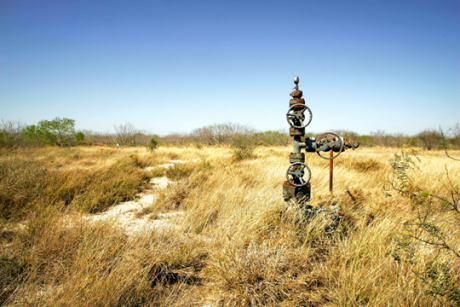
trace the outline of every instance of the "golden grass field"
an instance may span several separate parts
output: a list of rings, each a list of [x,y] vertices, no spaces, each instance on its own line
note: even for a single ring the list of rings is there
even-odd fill
[[[448,278],[437,275],[437,282],[453,288],[460,283],[460,258],[447,249],[417,241],[407,241],[405,235],[420,211],[409,198],[394,191],[388,195],[383,187],[392,169],[389,162],[401,150],[388,148],[361,148],[343,153],[334,162],[334,194],[328,192],[329,162],[313,154],[306,154],[306,163],[312,170],[312,204],[339,205],[345,214],[336,231],[326,235],[322,230],[329,217],[322,215],[307,223],[300,208],[283,201],[282,190],[291,147],[258,147],[251,158],[236,162],[231,147],[161,147],[152,153],[141,147],[117,149],[110,147],[86,147],[0,150],[0,200],[2,218],[0,222],[0,305],[15,306],[455,306],[454,292],[432,294],[431,277],[424,279],[428,264],[434,261],[448,265]],[[90,223],[83,217],[98,213],[117,203],[135,198],[136,194],[147,188],[150,178],[166,176],[174,182],[159,192],[156,200],[137,215],[155,220],[160,213],[184,212],[173,219],[174,227],[164,227],[128,235],[113,221]],[[414,180],[410,185],[437,195],[448,196],[446,168],[454,185],[458,188],[460,181],[460,163],[447,158],[442,151],[418,151],[420,170],[411,171]],[[447,211],[438,223],[449,245],[460,253],[460,223],[454,228],[448,222],[459,218]],[[187,161],[168,169],[156,167],[171,160]],[[401,251],[401,245],[410,248],[411,254]]]

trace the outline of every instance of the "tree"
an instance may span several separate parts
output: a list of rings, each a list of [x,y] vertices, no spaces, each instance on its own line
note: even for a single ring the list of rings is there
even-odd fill
[[[426,150],[431,150],[438,147],[442,144],[443,138],[442,134],[439,131],[432,129],[428,130],[425,130],[421,132],[417,135],[417,137],[420,142],[421,147],[422,147]]]
[[[36,145],[41,144],[41,140],[40,135],[39,135],[37,130],[38,130],[36,125],[32,125],[28,126],[24,129],[23,134],[25,142],[30,145]]]
[[[47,120],[42,120],[36,125],[27,126],[24,130],[25,139],[28,143],[35,144],[45,144],[49,145],[66,146],[71,145],[76,142],[75,124],[75,120],[66,118],[59,118],[57,117],[51,121]]]

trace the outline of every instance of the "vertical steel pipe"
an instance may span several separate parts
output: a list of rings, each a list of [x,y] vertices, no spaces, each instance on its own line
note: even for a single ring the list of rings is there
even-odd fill
[[[329,191],[332,192],[333,188],[333,159],[330,160],[329,171],[330,171],[329,178]],[[333,156],[333,151],[331,148],[330,153],[330,157],[332,158]]]

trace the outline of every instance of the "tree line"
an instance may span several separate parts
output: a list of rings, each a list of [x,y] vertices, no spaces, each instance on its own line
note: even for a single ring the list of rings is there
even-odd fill
[[[43,120],[33,125],[29,125],[19,122],[1,120],[0,125],[0,147],[54,146],[99,145],[109,145],[134,146],[154,144],[165,145],[177,145],[181,146],[193,144],[206,145],[231,145],[244,139],[248,141],[255,146],[286,145],[290,144],[292,140],[287,131],[258,131],[250,126],[233,123],[214,124],[195,129],[189,133],[173,133],[163,136],[159,136],[147,131],[139,130],[129,123],[120,124],[114,126],[115,133],[103,133],[86,130],[76,131],[75,126],[75,120],[66,118],[56,118],[52,120]],[[388,147],[419,146],[427,150],[443,148],[460,148],[460,122],[454,127],[447,130],[426,129],[415,135],[409,135],[402,133],[386,133],[382,130],[363,135],[347,130],[338,130],[332,131],[344,137],[359,141],[365,147],[383,146]],[[315,136],[318,133],[306,132],[307,136],[311,135]]]

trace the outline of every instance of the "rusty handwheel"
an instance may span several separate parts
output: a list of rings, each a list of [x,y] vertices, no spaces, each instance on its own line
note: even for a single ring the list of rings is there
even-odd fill
[[[306,127],[311,123],[312,119],[312,113],[309,107],[304,104],[302,104],[298,103],[291,106],[288,111],[286,115],[287,120],[290,126],[295,127],[293,128],[301,129]],[[305,111],[308,111],[309,115],[309,118],[306,122],[305,117]]]
[[[344,143],[341,137],[334,133],[330,132],[325,132],[318,137],[316,141],[316,151],[319,156],[324,159],[329,160],[336,159],[334,158],[338,157],[343,150]],[[331,149],[334,152],[332,157],[327,157],[322,155],[321,152],[329,152]]]
[[[297,162],[290,165],[286,173],[286,177],[288,182],[292,185],[297,187],[301,187],[304,186],[310,181],[311,177],[311,171],[307,165],[301,162]],[[303,178],[305,174],[305,169],[307,170],[308,174],[308,179],[306,180]],[[292,181],[290,177],[290,175],[292,177]]]

